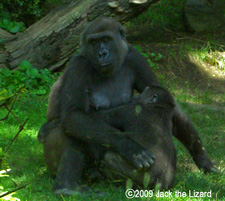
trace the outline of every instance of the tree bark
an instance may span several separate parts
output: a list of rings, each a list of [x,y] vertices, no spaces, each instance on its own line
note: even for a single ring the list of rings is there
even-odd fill
[[[96,18],[103,15],[108,17],[112,17],[118,21],[123,23],[135,17],[144,11],[147,10],[150,5],[161,0],[122,0],[118,1],[108,0],[73,0],[68,3],[60,6],[53,10],[47,15],[37,22],[28,28],[25,32],[14,35],[8,33],[1,29],[0,30],[0,38],[4,41],[0,46],[0,68],[6,67],[10,69],[16,69],[19,65],[21,61],[26,60],[30,62],[32,66],[38,69],[47,68],[54,71],[64,67],[66,63],[79,48],[79,37],[89,21],[91,21]]]

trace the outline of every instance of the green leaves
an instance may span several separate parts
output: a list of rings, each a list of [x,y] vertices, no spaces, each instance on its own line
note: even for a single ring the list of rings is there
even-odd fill
[[[32,67],[30,63],[27,61],[25,60],[21,62],[19,66],[19,70],[20,69],[28,76],[26,77],[35,78],[39,76],[38,73],[39,75],[39,73],[37,69],[33,68]]]
[[[151,180],[150,175],[148,172],[145,172],[144,175],[143,185],[144,189],[147,189],[150,182],[150,178]]]
[[[126,182],[126,189],[132,189],[133,185],[133,184],[132,180],[128,178]]]
[[[24,23],[20,22],[11,21],[8,19],[4,18],[0,18],[0,28],[6,29],[5,30],[10,32],[13,33],[21,32],[25,30],[25,28]]]
[[[153,70],[157,70],[159,69],[159,65],[156,63],[160,61],[165,57],[162,54],[158,53],[146,53],[142,51],[142,47],[137,45],[133,47],[135,47],[144,57],[146,57],[148,62]]]
[[[1,91],[0,89],[0,107],[5,106],[7,106],[11,104],[13,100],[13,96],[15,95],[11,94],[11,96],[6,89],[2,89]]]
[[[24,88],[28,90],[32,93],[34,94],[41,95],[47,94],[51,86],[55,80],[55,75],[51,74],[51,72],[47,69],[41,69],[39,72],[37,69],[33,68],[29,62],[24,60],[20,64],[18,68],[18,70],[13,71],[6,68],[2,69],[0,69],[0,92],[2,88],[7,90],[9,94],[13,94],[14,93],[20,88]]]

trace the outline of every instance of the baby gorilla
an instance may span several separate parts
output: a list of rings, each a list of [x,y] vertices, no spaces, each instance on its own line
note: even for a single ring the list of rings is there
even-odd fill
[[[139,143],[144,147],[148,149],[151,153],[155,155],[155,159],[150,168],[148,164],[140,170],[135,169],[115,152],[107,152],[102,162],[102,166],[101,170],[105,176],[113,180],[126,181],[129,177],[135,185],[144,188],[153,188],[157,183],[164,189],[171,188],[174,182],[176,167],[176,151],[173,143],[172,134],[172,117],[175,105],[172,95],[164,88],[157,86],[153,86],[149,87],[146,87],[144,91],[139,95],[133,98],[129,112],[130,120],[126,117],[118,119],[117,117],[123,115],[123,112],[118,108],[111,109],[110,113],[105,114],[104,110],[98,112],[98,114],[108,123],[124,132],[129,133],[129,138]],[[137,123],[143,126],[136,127]],[[135,103],[136,107],[132,107]],[[147,120],[148,125],[145,124]]]

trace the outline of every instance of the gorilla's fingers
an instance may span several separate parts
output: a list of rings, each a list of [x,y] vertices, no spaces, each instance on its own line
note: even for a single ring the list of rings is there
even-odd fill
[[[134,165],[137,169],[141,170],[139,169],[144,169],[146,170],[150,168],[153,163],[154,165],[154,161],[152,156],[153,156],[150,152],[146,151],[142,151],[141,154],[135,155],[133,155],[134,163],[135,163]]]
[[[145,156],[149,163],[150,161],[150,164],[153,164],[155,159],[155,156],[148,151],[144,152],[143,155],[145,155]]]

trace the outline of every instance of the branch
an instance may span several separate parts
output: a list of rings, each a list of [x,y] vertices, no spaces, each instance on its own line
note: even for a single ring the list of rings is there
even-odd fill
[[[21,122],[17,116],[11,111],[11,114],[16,118],[19,123],[20,125],[21,123]],[[6,105],[5,108],[9,111],[8,107]]]
[[[8,191],[8,192],[1,195],[0,194],[0,198],[2,198],[17,191],[24,188],[28,185],[32,183],[30,182],[26,184],[11,191]]]
[[[11,112],[18,97],[22,90],[22,88],[20,88],[17,92],[15,96],[15,98],[9,110],[6,105],[5,107],[8,111],[7,115],[3,118],[1,119],[0,120],[1,121],[8,119],[8,117]]]
[[[28,120],[28,117],[22,125],[20,125],[20,129],[19,130],[15,136],[11,141],[5,152],[9,152],[8,151],[12,144],[18,136],[22,130],[23,130],[25,125]]]

